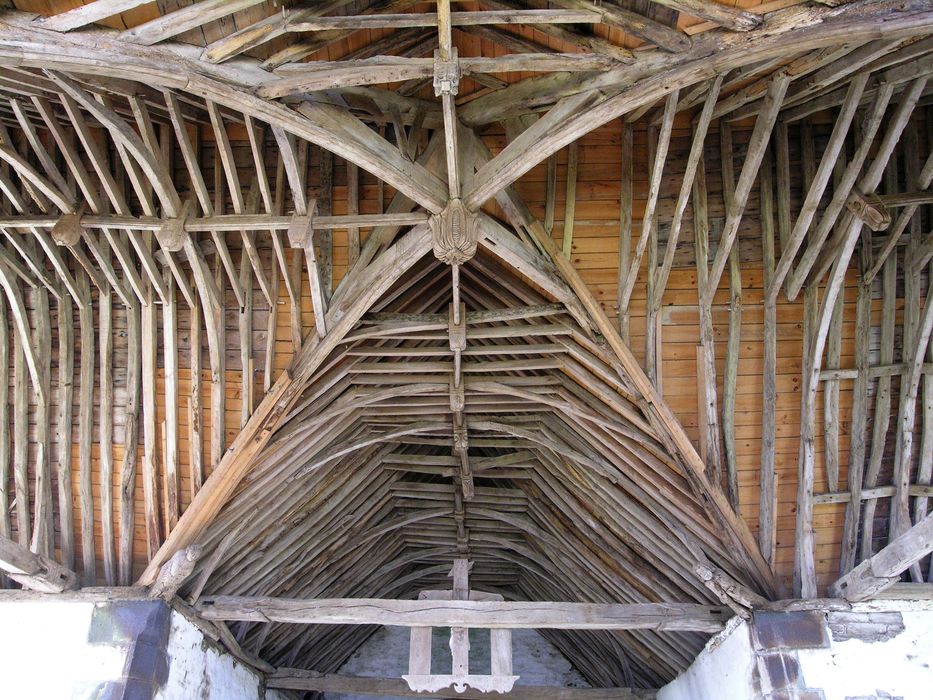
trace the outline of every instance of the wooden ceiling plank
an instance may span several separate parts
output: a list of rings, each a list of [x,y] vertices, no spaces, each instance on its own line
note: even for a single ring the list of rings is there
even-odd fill
[[[600,13],[604,23],[619,29],[628,34],[636,36],[669,52],[677,52],[691,48],[691,40],[687,35],[676,29],[671,28],[647,17],[607,2],[601,3],[596,3],[589,0],[555,0],[556,4],[572,9]]]
[[[221,63],[279,37],[286,33],[286,27],[289,22],[308,17],[325,16],[342,8],[354,0],[331,0],[325,4],[310,9],[290,10],[275,13],[260,21],[247,26],[208,45],[203,51],[202,59],[212,63]]]
[[[631,63],[635,60],[632,52],[625,48],[617,45],[591,32],[585,33],[584,29],[553,24],[535,25],[535,30],[562,41],[583,51],[605,56],[614,60],[624,63]],[[481,0],[482,5],[500,11],[520,12],[524,7],[519,0]]]
[[[148,4],[152,0],[93,0],[93,1],[65,12],[37,20],[36,24],[42,28],[59,32],[67,32],[134,9],[142,5]]]
[[[888,4],[882,11],[889,21],[879,24],[877,15],[870,20],[843,12],[830,17],[825,9],[809,8],[803,14],[799,7],[776,12],[770,17],[769,30],[759,29],[744,33],[726,33],[694,38],[694,49],[678,54],[662,55],[666,68],[653,77],[644,78],[624,89],[605,89],[603,96],[595,92],[580,92],[562,100],[500,152],[478,172],[474,188],[465,194],[465,203],[470,207],[481,206],[506,184],[512,182],[555,151],[586,133],[620,115],[665,95],[672,90],[709,78],[734,67],[785,53],[790,41],[796,50],[809,50],[848,41],[901,37],[921,34],[933,19],[917,5],[899,10]],[[633,69],[622,67],[589,77],[589,82],[603,85],[615,80],[617,85],[629,83],[624,76]],[[489,111],[488,105],[481,105],[478,99],[470,105],[480,111]],[[808,21],[817,16],[825,18],[817,27]],[[505,100],[513,86],[496,97]]]
[[[122,32],[120,38],[131,43],[151,45],[170,38],[261,3],[266,0],[203,0],[179,9]]]
[[[711,0],[650,0],[655,3],[701,19],[705,19],[733,31],[742,32],[749,31],[759,26],[763,20],[763,16]]]

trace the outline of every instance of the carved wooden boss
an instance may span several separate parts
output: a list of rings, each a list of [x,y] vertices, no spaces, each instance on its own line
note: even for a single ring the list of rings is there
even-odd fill
[[[435,692],[452,686],[456,692],[461,693],[469,687],[482,692],[509,693],[519,676],[512,675],[511,629],[490,629],[491,675],[469,674],[469,645],[468,628],[451,628],[450,645],[452,656],[452,669],[450,674],[431,674],[432,638],[433,627],[411,627],[409,673],[402,676],[413,692]],[[450,574],[453,579],[453,590],[425,590],[418,595],[420,600],[502,601],[501,595],[469,590],[468,575],[470,564],[466,559],[456,559]]]

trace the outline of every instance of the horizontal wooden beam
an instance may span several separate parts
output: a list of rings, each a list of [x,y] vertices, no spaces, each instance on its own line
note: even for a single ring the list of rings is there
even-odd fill
[[[257,94],[268,99],[275,99],[297,94],[326,90],[431,78],[435,70],[433,58],[386,56],[375,56],[367,59],[291,64],[277,71],[278,78],[269,81],[259,87]],[[580,72],[603,71],[619,64],[616,60],[597,54],[583,54],[524,53],[493,57],[467,57],[457,60],[462,75],[519,72]]]
[[[933,514],[930,514],[911,528],[893,540],[884,548],[875,555],[864,561],[847,574],[836,581],[830,588],[831,594],[854,602],[876,597],[898,582],[902,573],[933,550]]]
[[[402,14],[381,14],[346,16],[326,16],[301,19],[286,24],[286,30],[292,32],[322,31],[340,29],[378,29],[420,27],[437,27],[438,17],[436,13],[406,13]],[[450,13],[450,25],[455,26],[466,26],[492,24],[593,24],[603,21],[600,13],[592,11],[568,10],[525,10],[523,11],[489,11],[455,12]]]
[[[0,536],[0,569],[6,572],[10,578],[31,590],[46,593],[60,593],[77,587],[77,577],[74,572],[52,560],[34,553],[10,539]]]
[[[290,215],[283,216],[256,214],[243,214],[190,218],[185,220],[183,228],[188,233],[205,232],[258,231],[287,231],[293,219]],[[424,223],[428,220],[428,215],[422,212],[393,214],[361,214],[334,216],[313,216],[313,229],[318,230],[344,229],[349,227],[368,228],[380,226],[412,226]],[[131,230],[135,232],[158,231],[166,224],[166,220],[156,217],[146,217],[94,215],[80,217],[80,227],[98,229],[113,228]],[[52,228],[59,221],[59,217],[41,216],[0,217],[0,228],[11,229]]]
[[[300,669],[280,668],[267,677],[266,687],[270,688],[387,697],[449,698],[452,694],[449,688],[438,692],[417,692],[412,690],[404,680],[396,678],[376,678],[326,674]],[[624,688],[570,688],[528,685],[516,685],[508,694],[509,700],[630,700],[656,697],[655,691]],[[456,696],[465,700],[489,700],[491,694],[468,688],[463,692],[458,692]]]
[[[886,207],[893,208],[929,204],[933,203],[933,190],[921,190],[919,191],[879,195],[879,199]]]
[[[226,596],[204,597],[199,606],[205,619],[312,624],[388,625],[411,627],[454,627],[500,629],[593,629],[616,630],[644,629],[679,632],[691,631],[712,633],[720,630],[731,614],[728,607],[678,603],[610,604],[547,602],[439,601],[370,599],[299,599]]]
[[[866,369],[866,374],[870,379],[893,376],[905,373],[908,368],[907,363],[895,363],[897,364],[873,366]],[[838,369],[830,369],[822,370],[819,377],[821,381],[847,379],[857,379],[859,375],[859,370],[855,368],[842,368]],[[919,370],[922,374],[933,374],[933,363],[924,363]]]

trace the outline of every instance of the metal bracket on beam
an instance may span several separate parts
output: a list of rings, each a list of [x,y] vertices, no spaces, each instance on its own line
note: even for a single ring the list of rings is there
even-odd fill
[[[880,197],[873,194],[863,194],[857,190],[853,190],[846,202],[847,209],[851,212],[873,231],[879,231],[887,229],[891,223],[891,217]]]
[[[434,50],[434,73],[433,84],[436,97],[445,94],[456,95],[458,91],[459,83],[461,76],[461,71],[458,58],[458,53],[456,47],[452,47],[449,60],[443,59],[439,50]]]

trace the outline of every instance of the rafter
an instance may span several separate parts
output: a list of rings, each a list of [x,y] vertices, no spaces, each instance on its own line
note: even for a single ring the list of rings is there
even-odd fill
[[[507,184],[512,182],[558,149],[616,117],[667,95],[672,91],[714,76],[731,68],[780,55],[791,41],[797,50],[815,49],[840,42],[873,39],[880,35],[893,38],[918,31],[932,21],[916,4],[904,11],[890,7],[890,22],[881,27],[875,21],[824,9],[809,8],[803,17],[799,8],[775,12],[769,19],[768,27],[741,34],[697,38],[692,49],[663,59],[656,59],[655,69],[664,68],[656,76],[644,78],[633,84],[632,68],[621,67],[592,78],[601,86],[624,85],[628,87],[584,90],[561,100],[546,114],[514,140],[478,172],[474,189],[465,193],[465,202],[472,207],[480,206]],[[818,17],[823,19],[818,28],[808,22]]]

